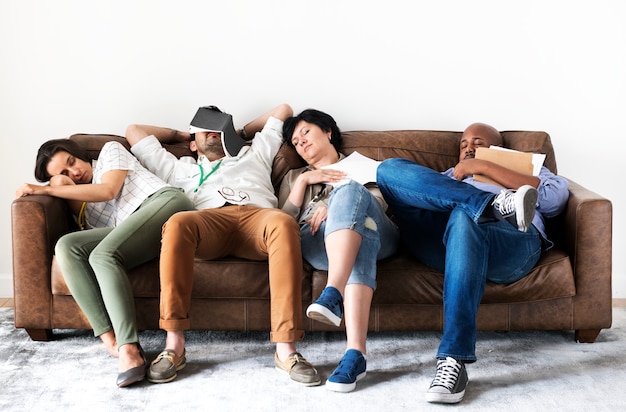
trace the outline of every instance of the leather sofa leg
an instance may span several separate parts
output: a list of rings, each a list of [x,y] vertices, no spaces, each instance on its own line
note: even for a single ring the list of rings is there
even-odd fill
[[[26,328],[26,331],[30,337],[33,341],[48,341],[52,340],[52,335],[53,337],[52,330],[50,329],[36,329]]]
[[[594,343],[601,330],[602,329],[589,329],[587,330],[576,330],[575,333],[575,338],[576,342],[583,343]]]

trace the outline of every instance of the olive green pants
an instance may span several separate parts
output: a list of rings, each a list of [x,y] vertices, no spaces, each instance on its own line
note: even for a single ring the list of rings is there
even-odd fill
[[[165,187],[156,192],[144,201],[139,208],[115,228],[97,228],[70,233],[63,236],[57,243],[55,250],[57,260],[69,289],[88,319],[96,337],[112,329],[116,337],[118,347],[130,343],[138,342],[134,298],[126,271],[159,256],[162,227],[169,217],[178,211],[193,210],[193,204],[179,188]]]

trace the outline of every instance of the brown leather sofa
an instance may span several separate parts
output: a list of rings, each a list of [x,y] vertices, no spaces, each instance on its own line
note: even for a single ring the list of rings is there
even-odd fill
[[[612,203],[570,180],[570,198],[564,214],[548,222],[548,234],[556,243],[556,247],[544,255],[530,274],[519,281],[508,285],[488,284],[478,314],[479,330],[573,330],[576,341],[593,343],[602,328],[610,328],[612,320],[611,269],[612,239]],[[53,329],[89,329],[90,325],[70,294],[53,256],[54,246],[58,238],[75,227],[64,201],[46,196],[28,196],[12,202],[12,225],[15,326],[26,329],[33,340],[49,340]],[[196,260],[191,313],[192,329],[221,330],[270,330],[268,268],[266,261],[250,261],[234,258],[225,258],[214,261]],[[442,302],[442,273],[425,266],[401,249],[396,255],[378,263],[378,288],[374,295],[369,325],[371,331],[441,330],[443,325]],[[355,150],[376,160],[394,157],[405,157],[440,171],[455,165],[458,158],[460,132],[404,130],[400,131],[351,131],[345,133],[343,151],[348,154]],[[130,271],[129,276],[136,299],[138,323],[141,329],[158,329],[159,291],[158,262],[154,260]],[[503,131],[505,146],[518,150],[547,154],[545,165],[553,171],[557,171],[555,156],[549,135],[543,132]],[[326,272],[314,270],[304,261],[303,292],[303,312],[325,286]],[[288,169],[303,165],[293,150],[284,145],[274,160],[273,181],[277,186]],[[78,134],[71,137],[85,146],[95,159],[105,141],[116,139],[126,144],[126,140],[118,136]],[[304,318],[306,331],[330,331],[338,329]],[[168,147],[176,155],[191,154],[183,144]]]

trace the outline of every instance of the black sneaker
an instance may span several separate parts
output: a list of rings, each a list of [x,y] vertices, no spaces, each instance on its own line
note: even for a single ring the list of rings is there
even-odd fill
[[[426,395],[426,401],[434,403],[458,403],[463,399],[468,380],[467,372],[463,363],[458,361],[448,356],[447,358],[438,360],[436,375],[429,388]]]
[[[533,187],[529,185],[525,185],[520,187],[517,191],[506,189],[497,194],[492,204],[497,217],[508,221],[515,226],[522,232],[526,232],[532,223],[534,217],[538,194],[537,190]]]

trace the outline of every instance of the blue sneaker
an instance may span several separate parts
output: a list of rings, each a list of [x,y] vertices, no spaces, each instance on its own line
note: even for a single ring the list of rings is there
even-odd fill
[[[356,386],[356,382],[366,376],[366,359],[360,351],[354,349],[350,349],[346,351],[339,364],[328,379],[325,385],[327,389],[337,392],[350,392],[354,390]]]
[[[343,313],[343,298],[340,292],[335,288],[331,286],[326,286],[322,292],[319,298],[307,308],[306,314],[309,318],[338,327],[340,325]]]

